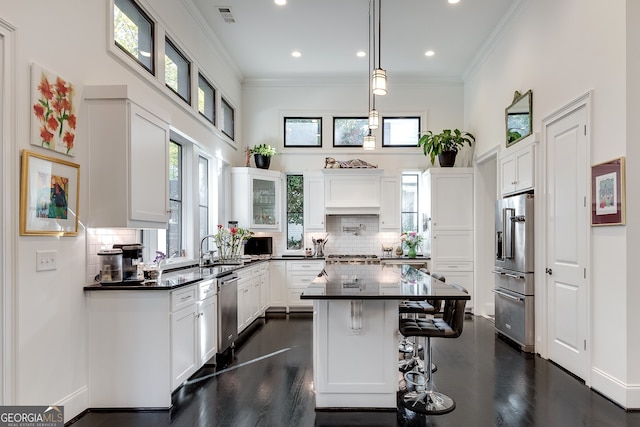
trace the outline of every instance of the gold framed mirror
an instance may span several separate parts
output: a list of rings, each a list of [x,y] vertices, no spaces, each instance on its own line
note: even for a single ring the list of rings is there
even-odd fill
[[[508,147],[528,136],[532,133],[532,91],[528,90],[525,94],[521,94],[517,91],[514,92],[514,96],[512,104],[505,109],[506,146]]]

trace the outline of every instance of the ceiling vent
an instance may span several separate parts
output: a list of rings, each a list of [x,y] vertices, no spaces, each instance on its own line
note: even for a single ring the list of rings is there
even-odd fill
[[[231,11],[230,7],[218,7],[218,10],[222,17],[225,23],[235,23],[236,21],[231,12]]]

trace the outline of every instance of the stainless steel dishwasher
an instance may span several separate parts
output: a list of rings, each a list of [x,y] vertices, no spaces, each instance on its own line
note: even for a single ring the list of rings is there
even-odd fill
[[[234,348],[234,343],[237,337],[237,314],[238,304],[237,287],[238,277],[235,272],[232,272],[217,279],[218,290],[217,294],[218,298],[218,352],[222,353],[229,348]]]

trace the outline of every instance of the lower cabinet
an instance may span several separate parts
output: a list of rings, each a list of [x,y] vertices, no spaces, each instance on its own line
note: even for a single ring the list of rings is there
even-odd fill
[[[200,299],[198,303],[198,324],[200,341],[199,345],[200,357],[200,366],[213,362],[215,364],[215,356],[218,350],[217,344],[218,332],[218,318],[217,285],[216,281],[208,281],[199,285],[200,295]]]
[[[265,262],[259,264],[242,268],[237,271],[239,279],[238,284],[238,334],[246,328],[257,318],[263,316],[268,304],[269,280],[269,263]]]
[[[215,280],[192,284],[172,291],[156,290],[115,290],[85,291],[87,318],[88,383],[90,387],[90,398],[88,406],[94,408],[171,408],[171,393],[199,369],[204,364],[211,361],[217,351],[217,290]]]
[[[199,367],[200,356],[197,329],[198,331],[198,308],[195,299],[191,305],[175,312],[171,313],[171,386],[173,390],[178,387],[192,375]]]
[[[288,299],[287,292],[286,261],[273,260],[269,262],[269,304],[270,308],[286,308]]]
[[[215,280],[207,280],[200,283],[176,290],[171,292],[171,305],[172,309],[171,316],[171,386],[172,390],[177,388],[200,368],[214,357],[217,351],[217,311],[216,284]]]
[[[312,309],[313,305],[313,300],[301,300],[300,296],[303,292],[324,268],[324,260],[317,260],[296,260],[286,261],[287,279],[287,305],[288,311],[302,309],[306,311]]]

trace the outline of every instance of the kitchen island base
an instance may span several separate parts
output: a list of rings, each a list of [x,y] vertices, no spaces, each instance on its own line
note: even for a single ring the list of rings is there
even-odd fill
[[[397,409],[398,373],[397,367],[398,361],[397,348],[398,304],[397,300],[314,300],[314,324],[313,335],[314,357],[314,380],[317,409],[337,409],[341,408],[356,409]]]

